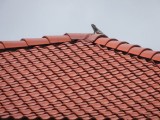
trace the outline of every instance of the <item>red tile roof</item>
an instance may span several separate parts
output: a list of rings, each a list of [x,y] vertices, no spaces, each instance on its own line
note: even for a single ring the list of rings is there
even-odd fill
[[[66,34],[62,36],[44,36],[43,38],[33,39],[34,38],[27,39],[23,39],[20,41],[4,41],[0,42],[0,119],[7,119],[11,118],[18,119],[34,119],[38,118],[43,119],[76,119],[80,118],[85,120],[90,119],[123,119],[150,119],[148,118],[156,119],[160,119],[160,59],[160,52],[153,51],[150,49],[143,48],[137,45],[132,45],[126,42],[108,38],[107,36],[99,34]]]

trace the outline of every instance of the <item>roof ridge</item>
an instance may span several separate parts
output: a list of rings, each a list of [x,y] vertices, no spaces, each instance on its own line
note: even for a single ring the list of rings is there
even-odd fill
[[[136,45],[130,44],[124,41],[120,41],[116,39],[112,38],[108,38],[107,36],[102,34],[84,33],[67,33],[61,36],[44,36],[41,38],[24,38],[19,41],[0,41],[0,50],[10,49],[15,48],[22,48],[39,45],[45,45],[49,44],[58,43],[67,42],[75,40],[84,40],[98,44],[115,50],[124,52],[128,54],[135,55],[138,57],[140,57],[151,60],[160,62],[160,51],[153,51],[153,50],[148,48],[144,48],[138,45]]]
[[[148,48],[144,48],[138,45],[129,44],[128,42],[122,41],[116,40],[118,39],[111,38],[105,37],[107,38],[102,37],[104,38],[99,37],[101,38],[96,39],[94,43],[104,46],[105,46],[112,49],[119,51],[124,52],[128,54],[134,55],[138,57],[141,57],[147,59],[156,61],[160,62],[160,51],[153,51],[152,49]]]

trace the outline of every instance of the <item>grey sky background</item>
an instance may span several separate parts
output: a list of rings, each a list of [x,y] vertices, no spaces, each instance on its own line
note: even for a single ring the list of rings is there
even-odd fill
[[[160,0],[0,0],[0,41],[11,40],[19,40],[22,38],[39,38],[45,35],[62,35],[67,32],[70,33],[89,33],[94,31],[91,28],[90,24],[94,23],[97,27],[107,35],[112,38],[116,38],[122,41],[126,41],[132,44],[137,44],[143,47],[150,48],[154,50],[160,51]]]

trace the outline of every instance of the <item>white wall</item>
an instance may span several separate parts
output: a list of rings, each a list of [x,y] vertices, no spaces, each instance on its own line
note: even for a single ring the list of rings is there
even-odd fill
[[[62,35],[67,32],[76,33],[74,32],[84,33],[93,32],[90,26],[93,23],[97,25],[104,33],[110,37],[115,38],[126,41],[132,44],[137,44],[143,47],[153,48],[151,49],[160,51],[160,0],[0,0],[0,40],[18,40],[22,38],[27,38],[34,37],[39,38],[45,35]]]

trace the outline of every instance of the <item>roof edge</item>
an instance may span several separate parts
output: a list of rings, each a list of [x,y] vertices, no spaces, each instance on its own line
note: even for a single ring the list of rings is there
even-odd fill
[[[118,51],[124,52],[128,54],[134,55],[138,57],[141,57],[146,59],[155,61],[160,62],[160,51],[154,51],[148,48],[142,48],[141,46],[137,45],[133,45],[128,43],[124,41],[120,41],[116,39],[112,38],[108,38],[107,36],[102,34],[84,33],[65,33],[64,35],[60,36],[44,36],[41,38],[24,38],[19,41],[0,41],[0,50],[3,50],[17,48],[23,48],[33,46],[41,45],[45,45],[49,44],[58,43],[69,42],[75,40],[84,40],[98,44]]]
[[[94,42],[97,44],[108,47],[109,48],[119,51],[125,52],[125,53],[137,56],[137,57],[141,57],[147,59],[156,61],[160,62],[160,51],[153,51],[153,50],[148,48],[144,48],[138,45],[133,45],[128,43],[124,41],[120,41],[116,39],[112,38],[99,38]]]

